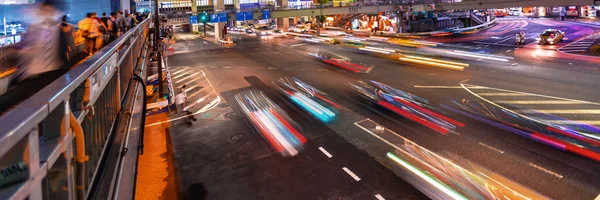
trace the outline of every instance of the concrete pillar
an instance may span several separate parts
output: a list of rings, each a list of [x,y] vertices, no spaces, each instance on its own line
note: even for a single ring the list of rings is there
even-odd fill
[[[240,0],[234,0],[234,7],[237,13],[238,12],[239,12],[241,8],[240,5]]]
[[[276,23],[277,29],[283,30],[287,31],[289,28],[289,18],[285,17],[281,18],[277,18],[276,20]]]
[[[130,11],[130,13],[134,11],[131,11],[130,6],[130,1],[128,0],[120,0],[120,10],[124,12],[126,10]]]
[[[190,0],[192,1],[191,6],[192,13],[195,14],[198,12],[197,7],[197,0]],[[200,20],[199,18],[198,21]]]
[[[215,39],[217,39],[218,40],[223,38],[222,35],[223,29],[225,26],[225,22],[214,23]],[[224,0],[213,0],[214,9],[216,13],[223,11],[225,8],[224,4]]]

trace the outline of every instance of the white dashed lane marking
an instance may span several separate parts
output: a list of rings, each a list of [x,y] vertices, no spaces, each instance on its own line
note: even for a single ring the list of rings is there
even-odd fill
[[[381,200],[385,200],[385,198],[383,198],[380,194],[376,194],[375,197],[376,199]]]
[[[361,180],[360,177],[359,177],[350,170],[348,168],[344,167],[342,169],[356,181],[360,181]]]
[[[319,147],[318,149],[329,158],[330,158],[334,157],[326,150],[322,147]]]

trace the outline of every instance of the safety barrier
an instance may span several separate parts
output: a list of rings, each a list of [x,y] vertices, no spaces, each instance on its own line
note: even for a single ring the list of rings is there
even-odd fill
[[[143,85],[147,62],[149,31],[152,19],[147,19],[108,45],[97,53],[14,108],[0,116],[0,199],[131,199],[134,194],[135,174],[138,152],[143,151],[143,130],[145,102]]]

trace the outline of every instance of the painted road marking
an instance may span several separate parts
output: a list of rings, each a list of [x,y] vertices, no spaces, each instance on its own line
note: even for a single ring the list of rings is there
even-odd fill
[[[348,168],[344,167],[342,169],[356,181],[360,181],[361,180],[360,177],[359,177],[350,170]]]
[[[334,157],[326,150],[322,147],[319,147],[318,149],[329,158],[330,158]]]
[[[480,142],[479,143],[480,145],[495,151],[500,153],[503,154],[504,154],[504,151],[498,149],[484,143]]]
[[[600,194],[594,199],[595,200],[600,200]]]
[[[289,46],[294,47],[306,45],[310,43],[302,43],[298,44],[291,45]]]
[[[512,90],[502,89],[489,87],[466,84],[462,84],[468,89],[491,89],[499,91],[515,93],[524,94],[532,96],[542,97],[555,99],[569,101],[577,102],[583,104],[589,104],[596,105],[600,105],[600,103],[586,101],[573,99],[564,98],[538,94],[523,92],[516,91]]]
[[[181,73],[181,74],[174,76],[173,79],[176,79],[183,76],[184,75],[188,74],[186,73]],[[187,71],[190,69],[188,68],[187,68],[184,70],[181,71]]]
[[[547,169],[535,164],[531,163],[529,163],[529,166],[533,167],[544,172],[554,176],[560,179],[564,178],[563,177],[563,176],[557,173]]]
[[[197,73],[194,73],[182,79],[176,81],[175,83],[179,83],[183,81],[184,80],[191,78],[198,74],[199,74],[199,72],[195,72]]]
[[[600,120],[542,120],[544,121],[553,124],[563,125],[574,124],[579,124],[596,125],[600,125]]]
[[[585,52],[588,50],[586,49],[581,49],[579,50],[560,50],[563,52],[568,52],[566,53],[571,52]]]
[[[564,100],[501,100],[499,101],[494,101],[495,103],[512,104],[521,104],[534,105],[555,104],[580,104],[582,103],[572,101]]]
[[[385,198],[384,198],[379,194],[377,194],[375,195],[376,199],[381,200],[385,200]],[[599,195],[599,197],[600,197],[600,196]]]
[[[231,69],[233,67],[227,66],[222,67],[226,69]]]
[[[517,112],[524,113],[536,113],[541,112],[539,113],[558,114],[600,114],[600,110],[586,109],[577,109],[575,110],[516,110]]]
[[[434,75],[435,73],[436,72],[428,74],[429,75]]]
[[[471,79],[466,79],[459,82],[463,83],[469,81]]]
[[[186,85],[194,81],[198,81],[196,80],[200,79],[200,77],[196,77],[196,78],[190,80],[182,84],[182,85]]]
[[[278,68],[269,67],[268,69],[270,70],[274,70]]]
[[[172,70],[172,74],[176,74],[186,70],[188,69],[188,66],[181,66],[176,69]]]
[[[425,85],[414,85],[415,88],[420,88],[437,89],[461,89],[464,87],[458,86],[443,86],[429,85],[431,86]],[[482,87],[472,87],[474,88],[468,87],[471,89],[486,89]]]
[[[488,93],[479,93],[480,96],[528,96],[530,95],[515,93],[498,93],[490,92]]]

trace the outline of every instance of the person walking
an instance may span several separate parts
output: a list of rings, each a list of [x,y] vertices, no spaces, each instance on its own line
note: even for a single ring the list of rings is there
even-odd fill
[[[66,44],[66,52],[65,58],[66,56],[66,61],[70,61],[70,60],[72,56],[72,49],[75,45],[74,43],[73,30],[73,26],[67,22],[67,16],[65,15],[62,16],[62,21],[60,25],[61,30],[63,35],[66,37],[65,39],[67,43]]]
[[[44,88],[67,72],[69,68],[67,61],[67,50],[68,52],[67,36],[62,30],[61,24],[58,19],[61,13],[60,6],[62,2],[55,0],[46,0],[39,4],[36,12],[36,22],[31,24],[28,28],[19,44],[20,48],[18,58],[18,68],[9,87],[7,92],[0,96],[0,113],[4,112],[10,108],[16,105],[23,100],[33,95]]]
[[[132,19],[130,14],[128,10],[126,9],[123,16],[124,24],[124,32],[127,32],[132,26],[131,27],[132,23]]]
[[[117,14],[113,12],[111,14],[110,12],[110,17],[108,21],[109,37],[109,43],[116,39],[118,36],[119,29],[118,26]]]
[[[96,20],[98,23],[98,35],[96,39],[95,45],[96,51],[102,48],[102,47],[104,43],[104,35],[105,35],[108,28],[107,27],[101,19],[97,17],[97,13],[96,12],[92,12],[92,19]]]
[[[87,13],[85,18],[79,21],[78,23],[79,31],[79,35],[85,39],[87,52],[89,56],[93,55],[95,47],[96,47],[96,39],[98,35],[99,29],[98,27],[100,26],[96,20],[92,19],[92,13]]]

